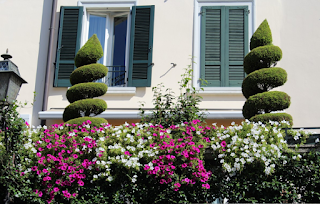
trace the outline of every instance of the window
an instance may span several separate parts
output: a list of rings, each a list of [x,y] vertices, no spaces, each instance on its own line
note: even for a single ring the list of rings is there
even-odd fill
[[[248,50],[248,28],[247,17],[248,11],[247,7],[233,6],[228,7],[226,6],[215,6],[213,7],[207,6],[201,8],[201,54],[200,52],[201,60],[200,77],[208,82],[208,86],[217,87],[240,87],[245,75],[243,69],[243,59]]]
[[[211,88],[206,88],[209,90],[223,92],[223,90],[230,91],[231,89],[237,92],[238,88],[240,88],[245,75],[243,68],[243,60],[249,49],[249,37],[252,33],[252,16],[253,1],[249,0],[243,0],[246,2],[237,2],[225,0],[221,1],[196,0],[195,6],[194,45],[194,78],[193,83],[196,88],[202,86],[199,79],[207,80],[207,84],[203,87],[213,87]]]
[[[109,71],[108,76],[100,80],[111,86],[151,87],[152,50],[153,40],[153,30],[154,6],[126,6],[121,5],[113,6],[109,4],[103,5],[94,5],[74,7],[61,7],[59,33],[56,62],[54,86],[59,87],[66,87],[71,86],[69,80],[71,72],[75,69],[74,62],[75,55],[80,48],[93,34],[97,34],[104,51],[104,55],[98,62],[108,67]]]

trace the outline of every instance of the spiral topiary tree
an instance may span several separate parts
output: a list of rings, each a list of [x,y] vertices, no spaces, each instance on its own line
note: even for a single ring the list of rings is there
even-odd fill
[[[106,76],[108,71],[107,67],[101,64],[96,63],[103,55],[103,51],[99,40],[95,34],[86,42],[86,43],[77,53],[75,59],[75,64],[77,68],[71,73],[70,77],[70,81],[72,85],[68,90],[66,94],[67,98],[70,103],[65,109],[63,115],[63,119],[66,123],[73,124],[81,124],[85,121],[90,120],[93,126],[99,126],[103,123],[108,123],[104,118],[91,117],[101,113],[107,109],[107,105],[105,101],[101,99],[93,99],[94,97],[98,97],[104,95],[108,88],[106,84],[102,83],[98,83],[92,82]]]
[[[282,59],[282,51],[278,46],[272,45],[272,35],[267,20],[264,20],[253,35],[250,42],[250,47],[251,51],[244,57],[244,70],[247,74],[247,75],[242,84],[242,92],[246,99],[247,99],[243,107],[243,116],[251,121],[256,121],[267,122],[270,120],[279,122],[283,120],[289,121],[292,126],[292,116],[286,113],[271,113],[271,112],[284,110],[290,106],[290,96],[283,92],[277,91],[269,91],[272,89],[283,85],[287,80],[287,72],[283,69],[278,67],[274,67],[278,61]]]

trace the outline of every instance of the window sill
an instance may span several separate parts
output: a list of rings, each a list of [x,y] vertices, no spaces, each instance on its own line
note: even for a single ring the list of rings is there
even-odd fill
[[[136,93],[136,87],[108,87],[108,89],[106,93],[106,95],[135,95]]]
[[[241,87],[203,87],[202,86],[203,90],[199,90],[199,94],[202,95],[242,95],[242,91]]]

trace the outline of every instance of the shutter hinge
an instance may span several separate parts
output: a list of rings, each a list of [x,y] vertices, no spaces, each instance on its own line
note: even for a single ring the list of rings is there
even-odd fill
[[[132,15],[132,9],[130,12],[130,15]]]
[[[246,11],[248,15],[249,13],[250,15],[250,10],[249,9]]]
[[[205,14],[206,13],[202,11],[198,14],[201,15]]]
[[[61,45],[60,48],[59,46],[57,50],[59,51],[65,46]]]

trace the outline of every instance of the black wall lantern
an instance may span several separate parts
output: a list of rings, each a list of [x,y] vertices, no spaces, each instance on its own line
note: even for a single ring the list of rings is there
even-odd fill
[[[6,54],[2,54],[1,57],[5,59],[4,60],[0,62],[0,103],[3,103],[4,101],[8,103],[12,103],[16,98],[20,89],[20,88],[23,83],[27,83],[20,75],[18,68],[10,59],[12,56],[8,54],[8,49]]]

